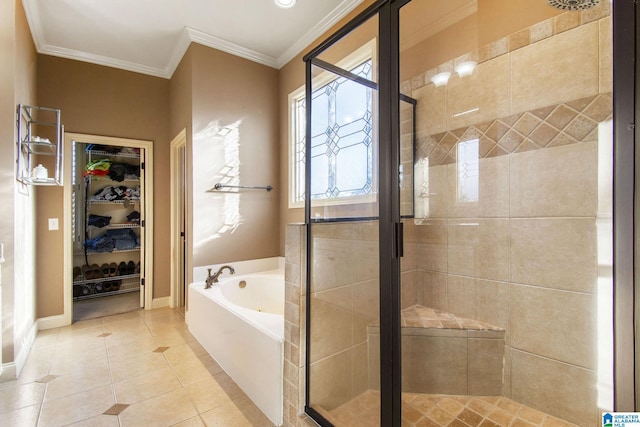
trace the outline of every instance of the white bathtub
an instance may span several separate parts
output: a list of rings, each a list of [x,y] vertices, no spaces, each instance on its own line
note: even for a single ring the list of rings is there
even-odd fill
[[[284,301],[284,269],[278,269],[262,272],[230,276],[224,272],[219,284],[205,290],[203,282],[192,283],[189,287],[188,300],[189,308],[186,314],[186,318],[189,330],[199,342],[270,420],[275,425],[283,425],[283,389]]]

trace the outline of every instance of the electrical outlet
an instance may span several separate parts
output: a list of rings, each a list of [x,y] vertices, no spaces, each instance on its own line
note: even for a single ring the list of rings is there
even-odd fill
[[[48,221],[48,229],[51,231],[58,230],[59,228],[59,223],[58,218],[49,218]]]

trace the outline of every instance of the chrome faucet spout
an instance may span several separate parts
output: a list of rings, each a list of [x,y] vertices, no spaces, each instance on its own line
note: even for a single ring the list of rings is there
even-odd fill
[[[225,266],[220,267],[218,271],[212,275],[211,272],[211,268],[208,268],[208,275],[205,281],[205,289],[208,289],[212,287],[214,283],[219,283],[219,277],[222,273],[224,269],[228,270],[231,275],[235,274],[235,269],[231,266],[227,265],[223,265]]]
[[[224,269],[227,269],[231,275],[235,274],[235,269],[231,266],[227,265],[223,265],[225,266],[220,267],[218,271],[212,276],[212,280],[214,284],[219,282],[219,277],[222,273]]]

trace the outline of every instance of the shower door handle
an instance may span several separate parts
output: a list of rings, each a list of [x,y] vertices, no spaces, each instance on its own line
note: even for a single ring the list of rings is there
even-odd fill
[[[394,257],[399,258],[403,257],[403,223],[399,222],[394,224],[394,247],[395,245],[394,252]]]

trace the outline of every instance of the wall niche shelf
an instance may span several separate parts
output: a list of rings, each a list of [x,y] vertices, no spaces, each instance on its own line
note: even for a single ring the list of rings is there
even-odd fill
[[[16,179],[25,185],[44,186],[62,186],[62,150],[63,126],[61,122],[61,110],[57,109],[19,104],[17,108],[17,117],[16,121],[18,138],[17,145],[17,158]],[[33,172],[35,164],[41,164],[47,167],[48,171],[47,177],[33,176]]]

